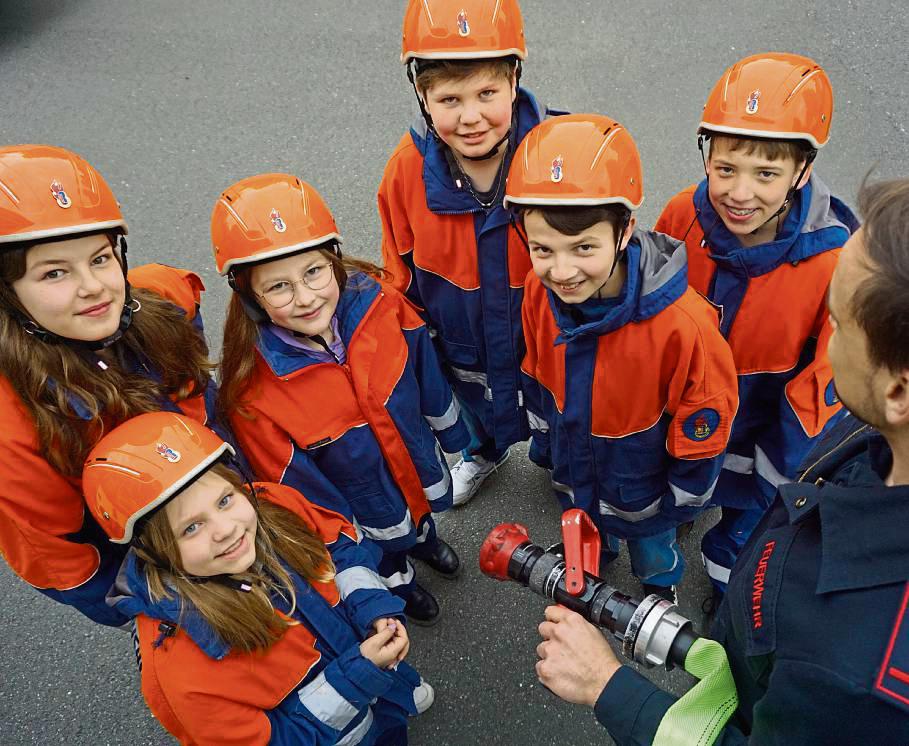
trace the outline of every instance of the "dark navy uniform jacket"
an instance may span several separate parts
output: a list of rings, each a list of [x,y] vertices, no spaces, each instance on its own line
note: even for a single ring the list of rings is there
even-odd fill
[[[716,744],[909,744],[909,544],[909,486],[886,487],[883,482],[893,460],[888,446],[880,434],[849,416],[830,431],[808,458],[800,481],[782,486],[775,502],[740,554],[712,634],[726,649],[739,694],[739,708]],[[596,705],[597,717],[619,744],[650,744],[661,719],[676,699],[628,667],[622,667],[605,688]]]

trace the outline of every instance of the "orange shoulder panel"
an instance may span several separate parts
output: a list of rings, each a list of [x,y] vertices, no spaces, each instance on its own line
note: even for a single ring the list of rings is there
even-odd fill
[[[194,318],[196,309],[201,300],[201,292],[205,289],[201,279],[198,275],[188,270],[179,269],[160,264],[148,264],[131,269],[128,274],[129,281],[132,286],[149,290],[170,301],[184,310],[189,318]]]
[[[521,369],[533,378],[553,396],[556,406],[560,412],[564,410],[565,398],[565,344],[554,344],[559,332],[551,310],[545,288],[537,276],[531,272],[526,277],[522,314],[524,322],[525,338],[528,343],[528,351]]]
[[[786,263],[762,276],[751,279],[747,292],[737,313],[729,338],[739,373],[744,375],[763,372],[786,372],[796,365],[808,340],[818,334],[818,319],[825,311],[827,289],[840,251],[828,251],[800,262],[796,265]]]
[[[297,490],[289,486],[276,483],[256,482],[254,486],[263,490],[258,495],[263,499],[278,505],[294,513],[304,520],[322,539],[327,544],[334,543],[342,533],[356,543],[358,539],[355,528],[346,518],[339,513],[314,504]]]
[[[159,635],[157,621],[141,615],[137,620],[142,662],[142,688],[145,699],[156,718],[184,744],[226,744],[240,746],[267,744],[271,735],[269,721],[264,711],[273,709],[302,681],[320,656],[314,647],[314,639],[304,625],[295,625],[267,650],[250,654],[234,651],[218,662],[210,658],[179,627],[173,636],[164,639],[158,647],[153,646]]]
[[[508,262],[509,280],[511,288],[520,288],[525,285],[525,280],[532,269],[529,252],[527,248],[513,226],[508,226]]]
[[[34,587],[65,590],[77,587],[91,578],[99,567],[100,560],[97,550],[91,545],[74,543],[64,538],[82,528],[85,508],[79,480],[64,477],[50,465],[40,453],[37,434],[32,418],[6,378],[0,376],[0,409],[3,413],[3,426],[0,435],[0,553],[15,573]]]

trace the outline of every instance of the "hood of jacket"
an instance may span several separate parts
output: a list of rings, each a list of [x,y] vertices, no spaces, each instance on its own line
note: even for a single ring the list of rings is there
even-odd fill
[[[627,276],[620,293],[616,298],[606,299],[591,298],[579,304],[564,304],[552,290],[546,290],[550,305],[560,332],[557,342],[567,342],[584,335],[599,336],[613,331],[627,324],[651,318],[680,298],[687,288],[687,257],[684,243],[660,233],[636,230],[626,249]]]
[[[695,191],[694,200],[697,216],[713,259],[720,268],[744,277],[756,277],[770,272],[784,263],[794,263],[833,249],[840,248],[859,226],[857,218],[844,203],[832,195],[827,186],[813,173],[807,184],[795,194],[791,207],[775,240],[752,247],[744,247],[737,237],[728,230],[710,202],[708,194],[707,179],[702,180]]]

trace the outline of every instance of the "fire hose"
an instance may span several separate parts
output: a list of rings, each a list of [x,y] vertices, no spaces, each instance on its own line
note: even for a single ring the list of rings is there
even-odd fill
[[[737,707],[738,699],[725,651],[719,643],[697,635],[691,622],[669,601],[653,594],[640,601],[610,586],[596,575],[599,563],[600,537],[589,517],[581,510],[572,510],[565,513],[562,520],[563,548],[561,552],[533,544],[525,527],[515,523],[498,524],[489,534],[480,549],[480,567],[483,573],[495,579],[516,581],[534,592],[582,615],[590,623],[610,633],[620,643],[623,656],[646,667],[662,666],[669,670],[678,665],[700,681],[671,706],[659,726],[654,743],[663,746],[678,744],[712,745]]]

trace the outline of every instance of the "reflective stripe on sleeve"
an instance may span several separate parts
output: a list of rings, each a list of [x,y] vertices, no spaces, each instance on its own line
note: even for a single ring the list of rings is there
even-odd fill
[[[444,498],[448,493],[451,482],[451,476],[443,455],[440,445],[436,443],[435,450],[436,456],[442,475],[442,479],[434,484],[427,487],[423,487],[424,494],[427,500],[431,502]]]
[[[360,711],[347,700],[327,681],[323,671],[311,682],[297,691],[300,701],[312,715],[335,730],[341,731],[348,726]]]
[[[488,380],[485,373],[474,371],[468,371],[460,368],[450,367],[452,373],[459,381],[481,385],[484,387],[484,398],[490,401],[492,400],[492,392],[488,385]]]
[[[372,710],[369,708],[366,715],[353,729],[337,742],[337,746],[355,746],[361,742],[367,734],[374,721]]]
[[[604,501],[600,501],[600,511],[601,515],[608,515],[617,517],[630,522],[638,522],[657,515],[660,511],[661,498],[659,498],[652,503],[639,511],[627,511],[616,508],[610,505]]]
[[[753,473],[754,463],[754,459],[736,454],[726,453],[724,459],[722,468],[735,473],[747,475]]]
[[[675,505],[679,507],[687,506],[700,507],[704,506],[710,499],[716,487],[717,481],[716,478],[704,494],[698,495],[689,492],[669,482],[669,486],[674,498]]]
[[[530,428],[537,431],[545,433],[549,431],[549,426],[546,420],[536,415],[532,412],[528,410],[527,415]]]
[[[460,414],[460,408],[457,401],[453,396],[451,404],[445,413],[440,416],[435,417],[426,415],[424,416],[431,428],[435,431],[442,431],[454,425],[457,421]]]
[[[415,528],[410,513],[408,509],[403,520],[397,524],[384,528],[379,528],[363,525],[361,524],[362,531],[367,537],[377,541],[386,541],[406,536]]]
[[[778,471],[765,452],[760,448],[755,446],[755,473],[776,488],[782,485],[792,481],[787,478]]]
[[[339,591],[342,601],[352,594],[356,590],[374,589],[383,590],[387,587],[382,582],[377,574],[368,568],[361,566],[354,566],[346,569],[337,574],[334,579]]]
[[[725,568],[718,564],[710,560],[702,554],[702,560],[706,571],[710,579],[715,580],[724,584],[728,584],[730,578],[731,572],[730,568]]]

